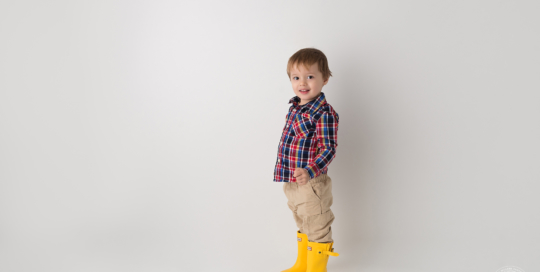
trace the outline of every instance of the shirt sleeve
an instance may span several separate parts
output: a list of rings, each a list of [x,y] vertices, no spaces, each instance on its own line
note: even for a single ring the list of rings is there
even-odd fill
[[[327,168],[336,155],[337,141],[337,137],[339,118],[337,115],[324,111],[316,124],[316,130],[317,144],[319,152],[313,161],[304,167],[308,172],[311,178],[314,178],[320,175],[323,169]]]

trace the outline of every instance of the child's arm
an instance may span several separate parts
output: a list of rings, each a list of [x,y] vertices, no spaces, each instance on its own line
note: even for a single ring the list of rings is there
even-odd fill
[[[318,176],[324,168],[328,166],[336,155],[337,139],[339,116],[334,111],[335,115],[331,112],[327,111],[323,111],[321,116],[316,124],[316,134],[319,151],[317,155],[313,161],[304,167],[312,179]]]

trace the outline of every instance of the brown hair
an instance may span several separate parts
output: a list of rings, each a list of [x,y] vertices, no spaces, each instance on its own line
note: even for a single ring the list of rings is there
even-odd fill
[[[318,68],[321,73],[325,82],[332,74],[330,70],[329,70],[327,58],[323,52],[315,48],[304,48],[299,50],[290,57],[287,66],[287,74],[290,80],[290,71],[293,65],[303,65],[307,70],[312,65],[316,63],[318,64]]]

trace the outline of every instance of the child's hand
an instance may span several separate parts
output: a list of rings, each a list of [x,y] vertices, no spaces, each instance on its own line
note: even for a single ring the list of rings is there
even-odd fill
[[[310,176],[308,172],[303,168],[296,168],[293,175],[296,179],[296,182],[300,185],[304,185],[310,180]]]

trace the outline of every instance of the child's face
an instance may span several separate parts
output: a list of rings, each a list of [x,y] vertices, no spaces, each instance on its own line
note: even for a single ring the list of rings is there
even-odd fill
[[[291,67],[290,74],[290,78],[292,85],[294,93],[301,99],[300,105],[304,105],[310,101],[316,99],[320,94],[322,90],[323,86],[327,84],[328,80],[324,81],[322,74],[318,69],[318,64],[316,63],[311,65],[310,69],[306,70],[304,66],[295,64]],[[303,92],[300,90],[308,90],[307,92]]]

